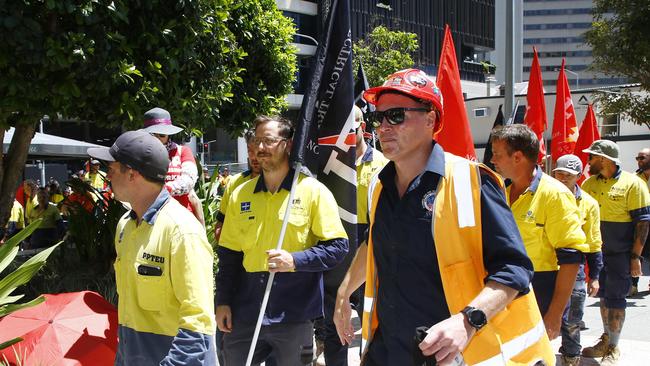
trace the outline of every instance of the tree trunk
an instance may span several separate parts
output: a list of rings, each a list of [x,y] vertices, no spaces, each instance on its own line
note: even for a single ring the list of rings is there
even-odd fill
[[[36,129],[36,122],[23,122],[16,124],[13,137],[7,153],[4,157],[0,170],[0,227],[5,227],[9,218],[15,197],[16,190],[22,182],[22,175],[28,155],[30,144]],[[4,137],[4,131],[1,136]]]

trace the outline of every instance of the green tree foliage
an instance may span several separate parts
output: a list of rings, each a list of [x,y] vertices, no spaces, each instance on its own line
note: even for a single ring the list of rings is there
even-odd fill
[[[591,28],[586,34],[587,42],[591,45],[594,58],[593,68],[609,75],[623,75],[629,78],[631,82],[641,83],[641,89],[646,92],[650,92],[650,39],[648,35],[648,19],[650,19],[650,5],[648,1],[626,0],[595,0],[594,5],[594,21]],[[605,113],[619,113],[629,116],[636,124],[645,124],[650,128],[650,97],[632,93],[628,91],[619,95],[603,94],[598,98]]]
[[[358,69],[358,62],[362,62],[365,70],[369,85],[374,86],[381,85],[388,75],[405,68],[413,67],[414,62],[412,57],[419,47],[418,42],[417,35],[413,33],[397,31],[393,31],[383,26],[378,26],[369,33],[363,39],[359,39],[354,45],[354,70]]]
[[[284,107],[284,96],[291,91],[295,70],[295,51],[290,44],[294,28],[290,19],[283,17],[272,0],[111,0],[0,0],[0,75],[0,127],[17,126],[12,145],[0,169],[0,225],[5,222],[26,158],[29,144],[38,119],[47,113],[53,121],[63,117],[95,122],[100,125],[121,126],[129,129],[141,126],[141,117],[146,110],[158,105],[170,111],[175,121],[191,129],[212,126],[222,127],[234,134],[244,130],[256,114],[276,112]]]

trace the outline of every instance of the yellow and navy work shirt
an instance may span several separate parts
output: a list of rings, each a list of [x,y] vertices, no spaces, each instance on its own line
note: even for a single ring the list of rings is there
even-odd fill
[[[214,336],[216,329],[213,300],[213,253],[206,237],[205,230],[192,214],[171,197],[167,190],[163,189],[155,201],[144,214],[139,226],[132,211],[124,215],[117,226],[115,241],[117,256],[114,266],[119,297],[118,311],[119,325],[118,331],[119,341],[115,365],[156,365],[160,364],[211,365],[216,364],[214,349],[215,345]]]
[[[589,278],[598,280],[600,271],[603,267],[602,258],[602,239],[600,229],[600,213],[597,201],[587,193],[582,190],[576,184],[575,191],[576,202],[579,210],[580,217],[582,224],[582,229],[586,237],[586,242],[589,248],[587,252],[585,252],[586,260],[589,266]],[[584,271],[579,271],[576,279],[580,281],[585,279],[585,275]]]
[[[520,195],[515,202],[509,202],[514,217],[522,237],[528,255],[532,261],[536,272],[559,271],[559,264],[580,263],[584,260],[582,253],[588,252],[589,248],[586,242],[586,237],[582,230],[582,224],[574,196],[570,190],[560,182],[543,173],[540,168],[536,167],[533,180],[525,192]],[[509,201],[509,196],[511,185],[507,181],[506,196]]]
[[[331,192],[316,179],[300,174],[296,184],[294,197],[290,205],[290,213],[282,248],[292,254],[295,266],[295,272],[276,273],[263,324],[304,321],[322,316],[323,293],[322,272],[336,266],[345,256],[348,250],[347,235],[339,217],[337,204]],[[234,320],[244,323],[255,323],[266,285],[268,257],[266,251],[276,248],[288,200],[294,172],[291,168],[276,194],[269,192],[261,175],[243,184],[234,190],[229,201],[218,250],[219,260],[219,270],[217,278],[217,305],[230,305]]]
[[[234,175],[228,182],[224,190],[221,200],[219,210],[216,217],[218,221],[223,222],[225,221],[225,214],[227,209],[228,201],[233,190],[242,184],[252,179],[252,171],[248,170],[241,173]]]
[[[650,221],[650,194],[646,185],[640,178],[630,172],[622,171],[620,168],[612,178],[605,178],[600,175],[590,176],[582,185],[582,189],[590,194],[598,203],[600,208],[601,230],[603,242],[603,255],[630,252],[634,241],[635,223],[641,221]]]
[[[36,206],[30,211],[28,219],[30,223],[38,219],[42,219],[38,229],[48,229],[57,228],[57,223],[61,220],[61,216],[57,206],[53,204],[48,202],[47,207],[42,211],[38,209],[38,206]]]
[[[368,145],[367,150],[357,163],[356,167],[357,179],[357,236],[359,244],[366,240],[366,233],[368,226],[368,188],[370,184],[372,176],[379,172],[388,162],[382,153]]]

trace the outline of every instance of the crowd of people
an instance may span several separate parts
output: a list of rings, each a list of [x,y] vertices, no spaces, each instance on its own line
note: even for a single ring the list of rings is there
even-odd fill
[[[363,98],[377,109],[365,114],[355,107],[358,244],[348,241],[334,196],[321,182],[290,165],[294,128],[290,120],[277,116],[257,116],[246,136],[249,170],[232,176],[224,172],[221,203],[214,232],[206,233],[201,203],[194,191],[198,173],[192,153],[169,138],[183,129],[173,125],[170,113],[158,107],[145,113],[143,129],[121,134],[110,148],[89,148],[90,168],[83,178],[131,207],[117,225],[115,273],[118,294],[119,342],[115,365],[245,365],[254,339],[253,365],[311,365],[313,337],[328,366],[345,366],[355,331],[350,318],[354,309],[360,314],[362,327],[362,365],[485,364],[555,365],[557,359],[549,341],[561,336],[561,365],[578,365],[581,357],[599,358],[602,365],[615,365],[620,357],[619,343],[624,324],[628,295],[637,290],[650,219],[650,148],[638,152],[638,174],[622,171],[617,143],[598,139],[587,149],[589,177],[581,184],[585,167],[576,155],[561,156],[546,173],[538,164],[539,140],[525,124],[499,127],[491,132],[494,171],[480,164],[447,153],[432,137],[456,116],[443,114],[443,100],[435,82],[419,69],[406,69],[391,75],[383,85],[366,90]],[[60,211],[55,204],[66,200],[57,185],[39,189],[30,181],[25,181],[23,197],[15,202],[16,218],[23,206],[25,219],[11,218],[7,232],[18,230],[17,223],[44,218],[32,246],[37,247],[59,234]],[[580,329],[586,295],[600,297],[603,333],[598,343],[586,348],[580,341]],[[373,125],[382,151],[363,140],[367,122]],[[212,249],[206,235],[214,235],[219,245]],[[218,271],[213,271],[213,250],[218,254]],[[108,166],[105,174],[99,170],[100,160]],[[281,234],[284,238],[281,250],[276,247]]]

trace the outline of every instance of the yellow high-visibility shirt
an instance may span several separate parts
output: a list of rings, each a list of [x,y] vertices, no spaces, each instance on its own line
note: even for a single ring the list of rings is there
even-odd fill
[[[268,257],[265,251],[275,249],[278,241],[288,200],[293,173],[291,169],[288,177],[276,193],[269,192],[264,185],[261,175],[237,187],[232,193],[227,208],[226,217],[220,239],[220,246],[236,251],[244,252],[243,265],[247,272],[255,272],[268,271],[267,265]],[[298,179],[294,198],[290,206],[289,222],[287,226],[282,248],[290,253],[306,250],[319,242],[341,238],[348,239],[340,219],[336,202],[331,192],[318,180],[301,174]]]
[[[585,235],[582,230],[582,223],[573,193],[560,182],[543,173],[538,167],[535,173],[535,177],[526,191],[519,196],[515,202],[507,202],[510,206],[524,243],[528,255],[533,263],[535,272],[550,271],[557,271],[559,268],[556,250],[564,248],[577,250],[584,253],[589,251]],[[509,200],[510,186],[508,186],[506,196]]]
[[[357,223],[362,224],[368,224],[368,189],[372,176],[380,171],[388,162],[388,161],[381,152],[369,146],[368,149],[357,164],[356,166],[357,180]],[[360,237],[358,241],[362,241]]]

